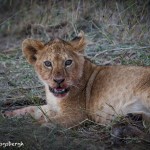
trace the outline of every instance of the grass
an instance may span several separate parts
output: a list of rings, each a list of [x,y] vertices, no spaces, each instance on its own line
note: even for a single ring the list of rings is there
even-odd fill
[[[109,1],[111,2],[93,0],[70,1],[65,0],[59,1],[24,1],[0,0],[1,5],[0,6],[1,13],[0,14],[0,35],[1,39],[0,44],[0,101],[1,109],[7,109],[26,106],[26,105],[44,103],[45,95],[43,87],[35,75],[33,68],[29,65],[27,63],[22,55],[21,48],[21,44],[22,40],[29,37],[43,40],[46,42],[54,36],[58,36],[65,39],[70,39],[81,30],[84,31],[88,40],[88,44],[85,55],[98,65],[122,65],[132,65],[149,66],[150,64],[149,17],[149,1],[135,1],[131,0],[123,1]],[[15,142],[23,141],[24,145],[21,149],[34,149],[38,150],[53,149],[92,149],[118,149],[113,144],[113,139],[111,135],[111,130],[112,124],[106,126],[102,126],[87,120],[77,127],[66,130],[56,126],[50,127],[42,127],[36,124],[31,118],[9,119],[5,119],[0,115],[0,142],[6,142],[10,141]],[[127,140],[125,145],[120,145],[120,149],[149,149],[149,142],[139,138],[131,138]],[[150,133],[149,128],[145,132]]]

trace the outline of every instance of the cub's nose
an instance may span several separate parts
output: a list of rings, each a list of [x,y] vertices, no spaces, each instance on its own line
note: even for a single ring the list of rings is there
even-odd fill
[[[58,84],[62,84],[60,83],[64,82],[65,79],[53,79],[55,83],[56,82]]]

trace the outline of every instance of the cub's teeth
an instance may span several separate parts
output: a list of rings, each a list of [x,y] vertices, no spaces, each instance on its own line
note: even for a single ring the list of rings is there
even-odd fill
[[[58,92],[58,90],[54,89],[54,92]]]
[[[58,89],[54,89],[54,92],[58,94],[62,94],[60,93],[65,92],[65,89],[61,89],[57,90]]]
[[[55,92],[64,92],[66,90],[64,89],[58,89],[60,90],[54,89]]]

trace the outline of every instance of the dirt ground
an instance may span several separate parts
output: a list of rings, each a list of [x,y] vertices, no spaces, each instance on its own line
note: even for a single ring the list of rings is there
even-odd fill
[[[33,0],[24,1],[26,0],[18,1],[5,0],[0,2],[0,84],[0,110],[14,109],[30,105],[37,105],[45,103],[45,95],[43,86],[39,81],[32,67],[26,61],[22,54],[21,47],[22,41],[26,38],[35,38],[46,42],[53,38],[58,36],[64,39],[71,39],[81,30],[83,30],[88,40],[88,44],[85,55],[98,65],[127,65],[150,66],[150,20],[149,15],[150,1],[148,0],[143,1],[133,0],[121,1],[117,0],[107,1],[90,0],[70,1],[65,0],[57,1],[47,0],[39,1]],[[66,129],[61,128],[57,126],[39,126],[36,121],[29,117],[8,119],[4,118],[0,115],[0,149],[19,149],[19,144],[16,146],[11,145],[11,146],[6,145],[3,143],[23,143],[20,149],[27,150],[74,150],[78,149],[83,150],[113,150],[120,149],[145,150],[150,148],[150,126],[142,121],[143,129],[145,136],[141,138],[137,137],[128,137],[125,139],[121,139],[122,143],[116,144],[115,143],[116,138],[112,135],[112,124],[106,126],[102,126],[91,121],[87,120],[78,126]]]

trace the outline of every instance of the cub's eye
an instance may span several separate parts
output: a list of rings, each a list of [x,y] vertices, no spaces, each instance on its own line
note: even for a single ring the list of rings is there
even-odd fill
[[[65,65],[66,67],[71,65],[72,64],[72,60],[66,60]]]
[[[51,67],[52,65],[50,61],[45,61],[44,64],[46,67]]]

